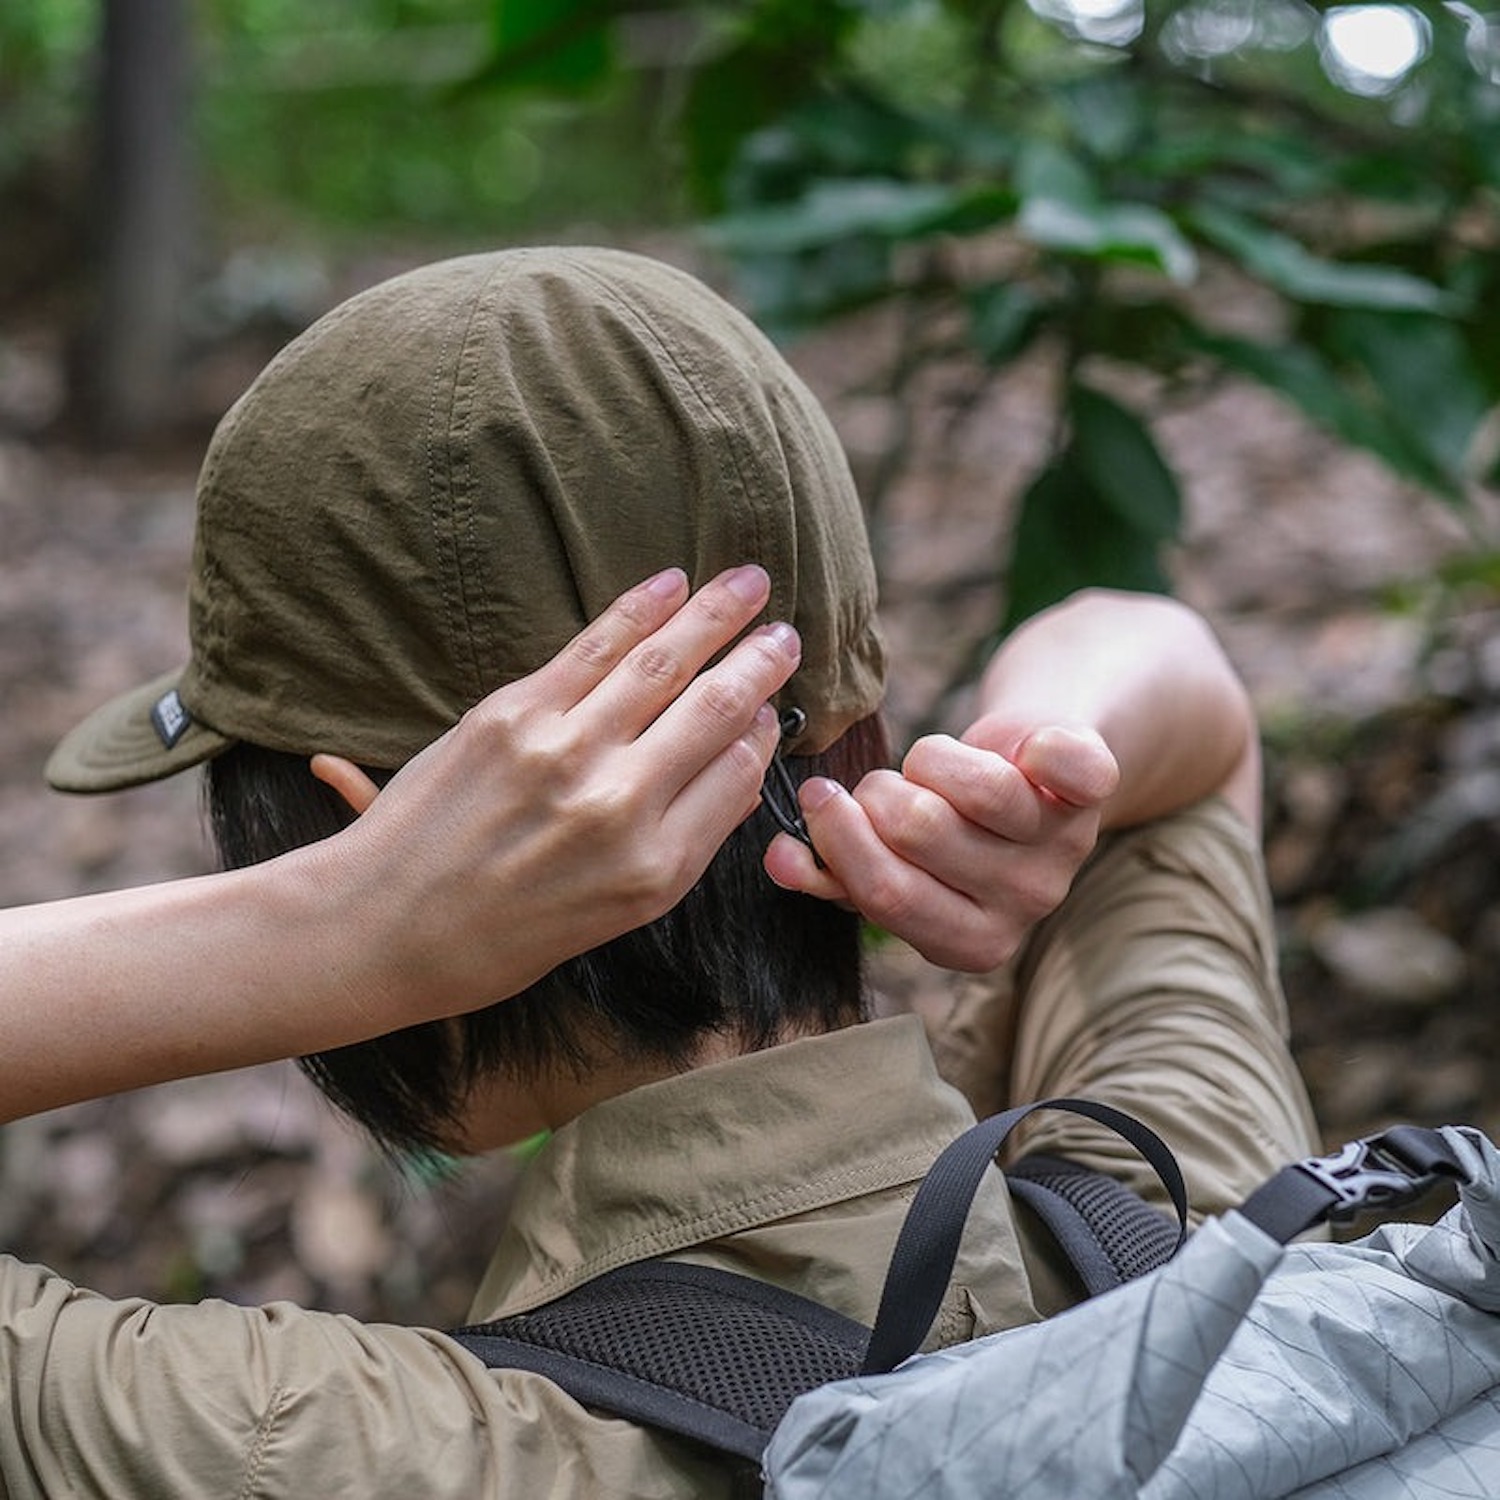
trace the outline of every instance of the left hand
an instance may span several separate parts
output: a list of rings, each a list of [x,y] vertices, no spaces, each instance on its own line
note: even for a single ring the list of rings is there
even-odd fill
[[[764,867],[779,885],[852,905],[865,917],[907,941],[932,963],[978,973],[995,967],[1013,955],[1033,925],[1060,904],[1099,836],[1100,808],[1117,786],[1117,766],[1104,741],[1091,729],[1044,726],[1028,731],[988,714],[959,740],[936,734],[914,744],[899,770],[868,773],[851,792],[826,778],[813,778],[801,788],[801,803],[811,837],[826,868],[818,869],[808,849],[782,834],[767,849]]]

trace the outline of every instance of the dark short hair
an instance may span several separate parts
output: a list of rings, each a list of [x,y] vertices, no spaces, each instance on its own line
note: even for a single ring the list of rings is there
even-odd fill
[[[791,1035],[824,1032],[864,1018],[858,917],[836,905],[775,887],[761,868],[761,856],[777,827],[762,808],[732,834],[686,897],[664,917],[565,962],[523,992],[453,1021],[430,1022],[301,1059],[301,1065],[325,1095],[393,1152],[451,1148],[466,1098],[477,1080],[495,1076],[523,1079],[565,1072],[581,1076],[605,1057],[683,1066],[710,1034],[728,1035],[746,1051],[763,1049]],[[353,818],[343,799],[312,776],[306,758],[240,742],[207,765],[205,802],[221,862],[230,869],[257,862],[336,833]],[[857,723],[822,754],[785,762],[794,782],[825,773],[849,785],[888,757],[884,724],[876,714]]]

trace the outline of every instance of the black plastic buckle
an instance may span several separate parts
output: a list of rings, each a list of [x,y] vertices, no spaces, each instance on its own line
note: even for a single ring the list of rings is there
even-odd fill
[[[1336,1200],[1325,1216],[1335,1222],[1346,1222],[1364,1211],[1383,1211],[1408,1204],[1426,1194],[1445,1174],[1416,1167],[1397,1152],[1383,1134],[1351,1141],[1330,1155],[1305,1159],[1294,1164],[1295,1169],[1307,1174]]]

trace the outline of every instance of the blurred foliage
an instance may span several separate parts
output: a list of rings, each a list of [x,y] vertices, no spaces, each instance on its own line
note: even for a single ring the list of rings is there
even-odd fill
[[[687,186],[757,315],[786,333],[895,297],[911,311],[896,387],[957,347],[994,372],[1040,345],[1054,352],[1058,375],[1052,452],[1024,495],[1013,541],[1008,624],[1085,582],[1164,587],[1161,553],[1182,522],[1178,481],[1126,391],[1209,379],[1234,372],[1269,386],[1342,441],[1375,453],[1401,476],[1471,515],[1476,487],[1496,481],[1493,421],[1500,376],[1500,22],[1461,3],[1311,7],[1298,0],[825,0],[678,5],[698,37],[677,116]],[[580,0],[495,0],[503,24],[485,77],[578,86],[605,73],[624,6]],[[1269,294],[1274,313],[1247,330],[1238,293],[1249,282]]]
[[[484,0],[338,0],[312,10],[291,0],[207,0],[200,38],[206,84],[199,109],[204,158],[222,166],[230,216],[242,219],[270,205],[325,225],[448,233],[517,233],[533,225],[583,220],[612,226],[670,213],[675,194],[672,176],[644,146],[658,120],[647,74],[633,68],[613,71],[581,102],[558,90],[504,96],[470,86],[487,53],[517,40]]]
[[[0,192],[4,190],[35,163],[46,159],[76,122],[81,71],[80,61],[85,55],[95,29],[95,7],[90,0],[32,0],[29,4],[0,7],[0,152]]]
[[[1155,399],[1233,373],[1269,386],[1330,432],[1471,517],[1476,490],[1495,483],[1500,362],[1500,19],[1459,0],[1312,7],[1301,0],[462,0],[197,0],[197,127],[206,179],[206,217],[231,243],[279,238],[303,225],[488,239],[697,220],[732,263],[741,293],[764,324],[785,336],[878,302],[900,302],[903,339],[885,386],[899,401],[932,361],[967,358],[982,383],[1038,351],[1056,373],[1051,449],[1022,496],[1009,563],[1011,621],[1082,582],[1164,587],[1163,550],[1181,528],[1180,483],[1149,430]],[[0,203],[64,176],[69,141],[77,199],[99,0],[35,0],[0,8]],[[1362,59],[1347,40],[1362,27],[1406,48],[1405,60]]]
[[[682,206],[670,153],[652,149],[660,129],[659,78],[651,67],[615,67],[581,100],[558,88],[502,93],[472,86],[488,55],[515,40],[490,0],[332,0],[313,8],[290,0],[198,0],[193,13],[196,93],[192,126],[202,171],[207,225],[229,243],[307,228],[319,233],[388,231],[408,236],[498,236],[577,221],[612,226],[678,217]],[[30,0],[0,7],[0,203],[9,203],[36,176],[64,179],[75,199],[86,196],[101,0]]]

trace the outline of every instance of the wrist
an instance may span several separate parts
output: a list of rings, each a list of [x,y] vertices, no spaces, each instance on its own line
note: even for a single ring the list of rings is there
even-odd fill
[[[286,1057],[353,1043],[410,1024],[414,1009],[412,992],[424,966],[410,939],[411,926],[391,895],[394,882],[382,880],[349,832],[297,849],[240,874],[255,881],[249,920],[275,944],[278,965],[285,964],[285,978],[275,981],[283,1002],[265,1017],[280,1029],[278,1052]]]

